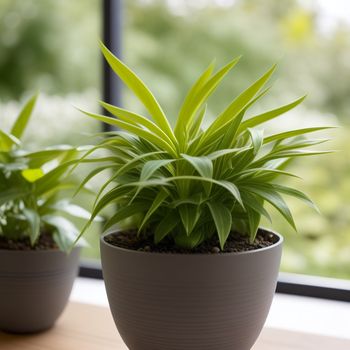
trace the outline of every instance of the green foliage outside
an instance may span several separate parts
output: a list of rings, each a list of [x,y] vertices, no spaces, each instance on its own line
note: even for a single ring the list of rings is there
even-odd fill
[[[321,114],[333,114],[349,125],[350,59],[350,26],[342,23],[330,33],[325,34],[321,32],[317,24],[321,14],[316,10],[312,11],[300,6],[297,1],[289,0],[283,2],[250,0],[237,0],[232,7],[219,7],[209,0],[207,6],[201,9],[195,6],[196,1],[187,1],[188,5],[178,14],[167,7],[164,1],[151,1],[149,5],[140,6],[141,1],[128,2],[125,14],[125,33],[123,59],[134,69],[140,73],[142,79],[148,81],[151,89],[163,105],[168,106],[166,112],[174,118],[187,89],[195,78],[198,69],[203,70],[214,57],[221,65],[238,55],[242,55],[244,59],[240,63],[237,75],[225,83],[225,89],[214,96],[214,102],[209,109],[213,114],[224,108],[225,102],[233,95],[237,95],[242,87],[249,84],[269,66],[271,62],[278,62],[279,68],[278,80],[266,104],[276,103],[276,98],[282,103],[289,99],[308,93],[305,103],[306,108],[315,109]],[[128,93],[126,106],[133,101]]]
[[[243,53],[243,58],[233,78],[225,81],[219,93],[214,94],[208,106],[208,119],[221,111],[228,100],[237,95],[242,87],[246,87],[273,62],[279,62],[278,78],[270,94],[251,112],[255,114],[308,93],[303,106],[287,114],[283,122],[296,128],[316,124],[325,125],[342,124],[341,128],[325,135],[335,140],[328,147],[341,150],[337,153],[294,164],[289,170],[299,173],[305,180],[297,185],[318,204],[322,215],[317,214],[292,200],[288,201],[297,220],[298,235],[291,231],[277,216],[273,217],[274,227],[285,235],[286,241],[282,269],[286,271],[350,278],[350,157],[349,131],[350,89],[350,30],[348,22],[340,23],[330,31],[324,32],[318,26],[321,16],[315,0],[313,9],[307,8],[292,0],[280,1],[240,0],[229,6],[219,7],[212,1],[203,8],[196,6],[196,1],[186,1],[187,6],[171,9],[164,5],[166,1],[125,1],[123,45],[122,57],[147,83],[161,104],[167,107],[166,113],[173,121],[187,91],[199,72],[215,57],[220,66],[233,57]],[[0,13],[2,34],[0,39],[1,105],[0,122],[2,126],[4,101],[17,100],[28,91],[38,88],[46,94],[64,94],[75,92],[82,97],[75,99],[74,104],[87,110],[93,110],[91,103],[98,95],[100,70],[97,40],[100,36],[99,16],[100,0],[25,0],[5,0],[0,3]],[[72,141],[77,141],[77,130],[69,121],[76,117],[81,132],[98,130],[98,126],[79,116],[74,110],[64,110],[62,123],[57,123],[62,114],[63,100],[58,103],[56,97],[48,96],[50,111],[49,118],[67,141],[71,132],[74,136]],[[7,44],[9,28],[15,24],[5,16],[14,12],[33,13],[27,9],[30,5],[35,8],[36,16],[20,20],[21,26],[27,23],[25,30],[13,29],[19,39]],[[143,113],[143,109],[126,90],[124,94],[125,107]],[[36,48],[41,57],[25,62],[34,52],[23,51],[27,46]],[[47,114],[38,110],[38,115],[42,115],[37,125],[43,125]],[[32,144],[41,141],[30,136],[25,141]],[[41,50],[48,42],[53,46],[51,50]],[[97,250],[89,250],[90,257],[98,254]],[[40,33],[32,28],[40,24]],[[12,103],[6,101],[6,108],[12,108]],[[295,185],[293,180],[284,184]],[[85,92],[92,89],[93,96]]]
[[[38,90],[51,94],[65,94],[69,92],[84,91],[88,88],[100,89],[99,55],[95,44],[99,38],[100,11],[100,1],[92,0],[80,0],[76,1],[66,0],[1,0],[0,5],[0,54],[0,100],[17,99],[25,92]],[[89,70],[89,65],[95,68]]]

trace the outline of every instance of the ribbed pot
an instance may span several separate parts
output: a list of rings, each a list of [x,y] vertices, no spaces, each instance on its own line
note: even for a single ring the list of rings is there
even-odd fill
[[[68,255],[58,250],[24,251],[0,250],[0,331],[15,333],[33,333],[42,331],[48,329],[53,325],[64,309],[68,301],[69,296],[72,289],[73,283],[78,271],[79,263],[80,248],[76,248]]]
[[[275,290],[281,255],[283,237],[274,233],[276,243],[269,247],[241,253],[207,254],[171,254],[142,252],[124,249],[111,245],[101,238],[101,254],[103,273],[109,302],[115,323],[122,338],[130,350],[248,350],[253,346],[265,322]]]

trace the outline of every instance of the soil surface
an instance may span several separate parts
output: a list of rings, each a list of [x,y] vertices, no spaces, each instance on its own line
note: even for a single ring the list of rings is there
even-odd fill
[[[34,250],[34,251],[41,250],[57,250],[58,246],[53,239],[51,234],[45,233],[40,235],[38,240],[34,246],[32,246],[28,237],[22,238],[18,240],[10,240],[3,236],[0,236],[0,249],[11,250],[29,251]]]
[[[224,253],[241,252],[264,248],[272,245],[278,241],[277,237],[270,232],[262,230],[259,231],[254,242],[250,242],[248,237],[240,234],[236,232],[232,232],[227,240],[223,251],[221,251],[218,238],[215,236],[192,249],[187,249],[176,247],[171,239],[165,239],[157,245],[153,242],[153,237],[137,237],[137,232],[132,230],[111,234],[105,237],[106,242],[119,247],[132,250],[162,253],[205,254],[211,253],[212,254]]]

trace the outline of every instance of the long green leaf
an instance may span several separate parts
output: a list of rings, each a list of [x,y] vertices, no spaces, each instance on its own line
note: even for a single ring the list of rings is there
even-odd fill
[[[306,148],[324,143],[329,141],[329,139],[307,139],[302,136],[301,136],[299,141],[297,137],[293,139],[289,142],[284,143],[278,142],[276,142],[273,148],[273,152],[280,151],[294,150],[299,148]]]
[[[36,94],[29,99],[20,112],[11,130],[11,134],[19,139],[20,139],[25,129],[30,118],[35,105],[37,100],[38,94]]]
[[[267,181],[272,180],[278,176],[282,175],[297,178],[301,179],[300,178],[300,177],[296,175],[289,172],[284,171],[277,169],[263,167],[261,168],[250,168],[237,173],[233,177],[234,179],[238,179],[239,184],[243,179],[243,183],[244,182],[246,178],[252,178],[257,181],[264,181],[269,182]]]
[[[157,244],[167,236],[173,229],[179,225],[180,219],[177,214],[177,211],[173,210],[170,210],[161,220],[157,226],[155,231],[154,238],[155,243]]]
[[[197,205],[187,204],[183,204],[178,206],[178,209],[182,223],[184,227],[187,237],[191,234],[194,228],[200,217],[201,212],[199,206]]]
[[[132,124],[113,118],[100,115],[83,111],[82,112],[88,116],[106,123],[112,125],[117,126],[138,136],[145,139],[153,144],[157,145],[161,150],[165,150],[174,156],[177,156],[176,150],[163,139],[157,135],[147,130],[141,128]]]
[[[264,130],[260,129],[253,129],[249,128],[247,129],[250,135],[252,142],[254,153],[255,156],[259,151],[263,143],[264,139]]]
[[[243,202],[247,205],[245,206],[248,207],[261,215],[259,216],[264,216],[265,218],[271,222],[273,222],[272,221],[271,217],[267,211],[264,207],[264,202],[261,198],[257,198],[257,196],[249,192],[242,191],[241,194]]]
[[[175,208],[182,204],[190,204],[199,206],[200,205],[203,203],[203,195],[202,193],[199,193],[192,195],[188,198],[186,198],[176,199],[169,203],[169,207],[171,208]]]
[[[232,224],[232,219],[230,210],[221,203],[219,202],[206,202],[209,208],[215,224],[217,231],[220,243],[221,250],[223,250],[227,239],[230,233]]]
[[[309,206],[315,210],[319,213],[320,213],[320,211],[318,207],[316,205],[307,195],[300,191],[289,187],[277,184],[273,184],[274,189],[279,192],[285,194],[292,196],[304,202]]]
[[[212,178],[213,174],[213,165],[211,159],[208,157],[203,156],[201,157],[196,157],[185,154],[181,154],[182,157],[193,166],[200,175],[207,178]]]
[[[187,135],[188,127],[191,123],[195,114],[210,95],[214,91],[221,81],[226,75],[239,61],[240,57],[238,57],[230,62],[216,73],[198,92],[193,98],[190,105],[186,109],[186,113],[183,113],[178,117],[175,128],[175,134],[178,140],[179,140],[179,144],[183,146],[187,139]],[[184,151],[184,148],[181,149]]]
[[[266,122],[275,118],[285,113],[299,105],[306,97],[307,96],[303,96],[290,103],[283,106],[258,115],[251,118],[243,122],[239,128],[239,134],[248,128],[251,128]]]
[[[197,230],[188,235],[187,236],[185,232],[177,232],[174,235],[175,244],[180,247],[187,249],[191,249],[198,245],[202,242],[203,238],[204,235],[202,230]]]
[[[177,133],[177,130],[181,127],[179,126],[183,126],[184,130],[186,129],[185,122],[188,117],[187,112],[188,114],[188,110],[192,107],[190,107],[198,93],[205,84],[209,79],[213,71],[215,66],[215,62],[212,62],[208,67],[201,75],[195,83],[191,88],[186,96],[182,106],[181,106],[177,121],[177,124],[175,128],[175,133]]]
[[[209,127],[203,134],[201,144],[205,143],[205,141],[212,133],[216,132],[225,128],[227,124],[233,121],[235,117],[239,115],[254,97],[258,92],[265,84],[274,72],[276,65],[274,65],[260,78],[236,98],[212,123]]]
[[[267,186],[260,185],[258,186],[250,186],[248,187],[244,186],[244,189],[253,193],[254,193],[262,198],[268,202],[278,210],[287,221],[294,229],[295,230],[297,230],[291,213],[289,208],[283,199],[279,194],[277,191],[272,188]]]
[[[224,148],[232,148],[236,143],[236,139],[239,133],[239,129],[243,119],[246,111],[255,103],[265,95],[270,89],[270,86],[260,92],[252,99],[249,102],[239,114],[230,122],[228,126],[224,131],[224,136],[222,139],[220,146]],[[223,132],[220,128],[217,132],[213,133],[210,139],[218,137],[217,134],[220,136]]]
[[[314,132],[333,128],[334,127],[328,127],[324,126],[326,127],[316,127],[299,129],[280,133],[266,137],[264,140],[264,144],[266,144],[275,141],[281,140],[285,140],[285,139],[301,135],[305,135],[305,134]]]
[[[143,165],[140,176],[140,181],[144,181],[147,180],[152,177],[154,173],[162,167],[163,167],[175,161],[174,159],[161,159],[157,160],[152,160],[148,161]]]
[[[272,161],[276,159],[283,159],[288,158],[292,159],[298,157],[326,154],[332,153],[335,151],[317,151],[297,150],[286,150],[288,151],[284,151],[267,154],[267,155],[250,164],[250,166],[254,168],[254,167],[258,168],[263,166],[264,165],[268,166],[268,164]]]
[[[35,192],[35,194],[38,196],[42,195],[46,192],[51,190],[54,187],[60,182],[59,180],[64,176],[69,168],[72,164],[75,164],[74,160],[73,162],[68,162],[60,165],[48,172],[44,175],[40,177],[35,181],[34,180],[35,188],[34,186]]]
[[[206,182],[214,184],[225,189],[232,194],[232,195],[242,207],[244,209],[244,205],[241,198],[239,190],[236,185],[235,185],[231,182],[223,180],[217,180],[209,178],[194,176],[184,175],[186,176],[176,176],[169,178],[164,178],[163,181],[166,182],[174,182],[180,180],[190,180],[202,182]]]
[[[130,196],[131,191],[130,188],[137,187],[135,188],[142,187],[149,187],[163,185],[161,186],[167,185],[166,181],[162,180],[149,180],[147,181],[139,182],[135,182],[117,186],[106,193],[96,204],[91,215],[90,221],[92,221],[105,207],[113,202],[116,202],[127,195]]]
[[[104,226],[103,230],[104,232],[113,226],[117,224],[123,220],[136,214],[141,213],[149,209],[149,207],[148,203],[141,202],[137,202],[127,206],[125,206],[117,210],[117,212],[108,220]]]
[[[0,129],[0,152],[9,152],[15,145],[18,146],[20,145],[20,141],[14,136],[5,132]]]
[[[61,159],[67,155],[76,155],[79,151],[74,147],[66,145],[61,145],[42,150],[33,152],[17,152],[18,156],[28,159],[28,163],[29,167],[34,168],[41,168],[44,164],[56,159]]]
[[[145,225],[146,225],[149,219],[163,203],[166,198],[168,197],[168,193],[162,188],[158,193],[144,217],[138,229],[138,233],[140,233]]]
[[[112,105],[104,102],[99,103],[108,111],[120,119],[128,123],[133,124],[138,126],[142,126],[146,128],[155,134],[164,139],[171,145],[175,148],[176,146],[166,133],[158,126],[147,118],[135,113],[126,110]]]
[[[202,109],[198,114],[198,115],[193,122],[188,132],[189,138],[189,140],[191,140],[195,138],[199,135],[201,131],[201,127],[206,111],[206,104]]]
[[[235,146],[237,136],[237,132],[242,120],[244,116],[245,110],[243,110],[230,122],[228,124],[226,128],[219,129],[215,132],[213,132],[211,136],[207,139],[207,143],[220,137],[221,137],[220,147],[225,149],[226,148],[232,148],[234,144]]]
[[[249,231],[250,241],[253,242],[254,242],[259,226],[261,218],[261,217],[260,213],[259,213],[254,210],[250,208],[247,208],[247,212],[249,227]]]
[[[110,66],[117,75],[140,100],[144,105],[158,125],[169,137],[171,139],[175,142],[176,140],[170,125],[164,113],[159,104],[151,92],[139,77],[129,68],[114,55],[111,51],[106,48],[107,47],[100,42],[101,49],[104,56]]]
[[[23,214],[24,214],[29,224],[30,236],[29,234],[31,245],[35,244],[40,234],[40,217],[36,210],[35,210],[28,208],[24,208],[23,210]]]
[[[248,150],[246,149],[251,149],[251,146],[247,146],[245,147],[238,148],[224,149],[218,150],[211,153],[207,155],[207,156],[209,159],[214,160],[220,157],[222,157],[229,154],[236,153],[243,153],[241,152]]]
[[[108,165],[99,167],[92,170],[83,180],[79,185],[73,195],[73,197],[77,195],[86,184],[93,178],[102,172],[116,167],[116,164],[112,164],[114,165]]]
[[[213,164],[211,160],[207,157],[204,156],[200,157],[196,157],[190,156],[186,154],[181,154],[182,157],[202,176],[208,178],[212,178],[213,176]],[[209,196],[211,191],[212,185],[211,183],[203,183],[204,189],[207,195],[208,196]]]
[[[98,201],[94,207],[92,212],[90,218],[82,229],[79,234],[74,241],[71,247],[72,248],[78,241],[85,232],[88,229],[95,218],[105,207],[113,202],[117,202],[118,201],[123,197],[130,193],[130,190],[127,185],[123,185],[115,188],[111,190],[107,193]]]
[[[138,163],[150,157],[162,154],[165,152],[158,151],[157,152],[153,152],[141,154],[140,155],[133,158],[118,169],[109,180],[104,183],[100,188],[97,194],[94,202],[94,206],[95,206],[105,189],[114,181],[119,177],[124,174],[138,166]],[[139,181],[143,181],[147,179],[143,179]]]

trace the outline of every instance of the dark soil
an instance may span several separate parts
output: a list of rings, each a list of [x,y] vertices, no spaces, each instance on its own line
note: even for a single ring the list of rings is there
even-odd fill
[[[277,237],[268,231],[260,230],[259,231],[254,242],[250,242],[248,237],[240,234],[236,232],[232,232],[227,240],[223,251],[221,251],[218,238],[215,236],[192,249],[187,249],[176,247],[171,239],[165,239],[157,245],[153,242],[153,237],[137,237],[136,231],[132,230],[128,231],[111,234],[105,237],[106,242],[119,247],[132,250],[162,253],[205,254],[211,253],[212,254],[223,253],[242,252],[264,248],[272,245],[278,241]]]
[[[45,233],[40,235],[38,240],[34,246],[32,246],[28,237],[23,238],[16,240],[7,239],[6,237],[0,235],[0,249],[11,250],[30,251],[35,250],[33,251],[42,250],[57,250],[58,246],[53,239],[51,234]]]

